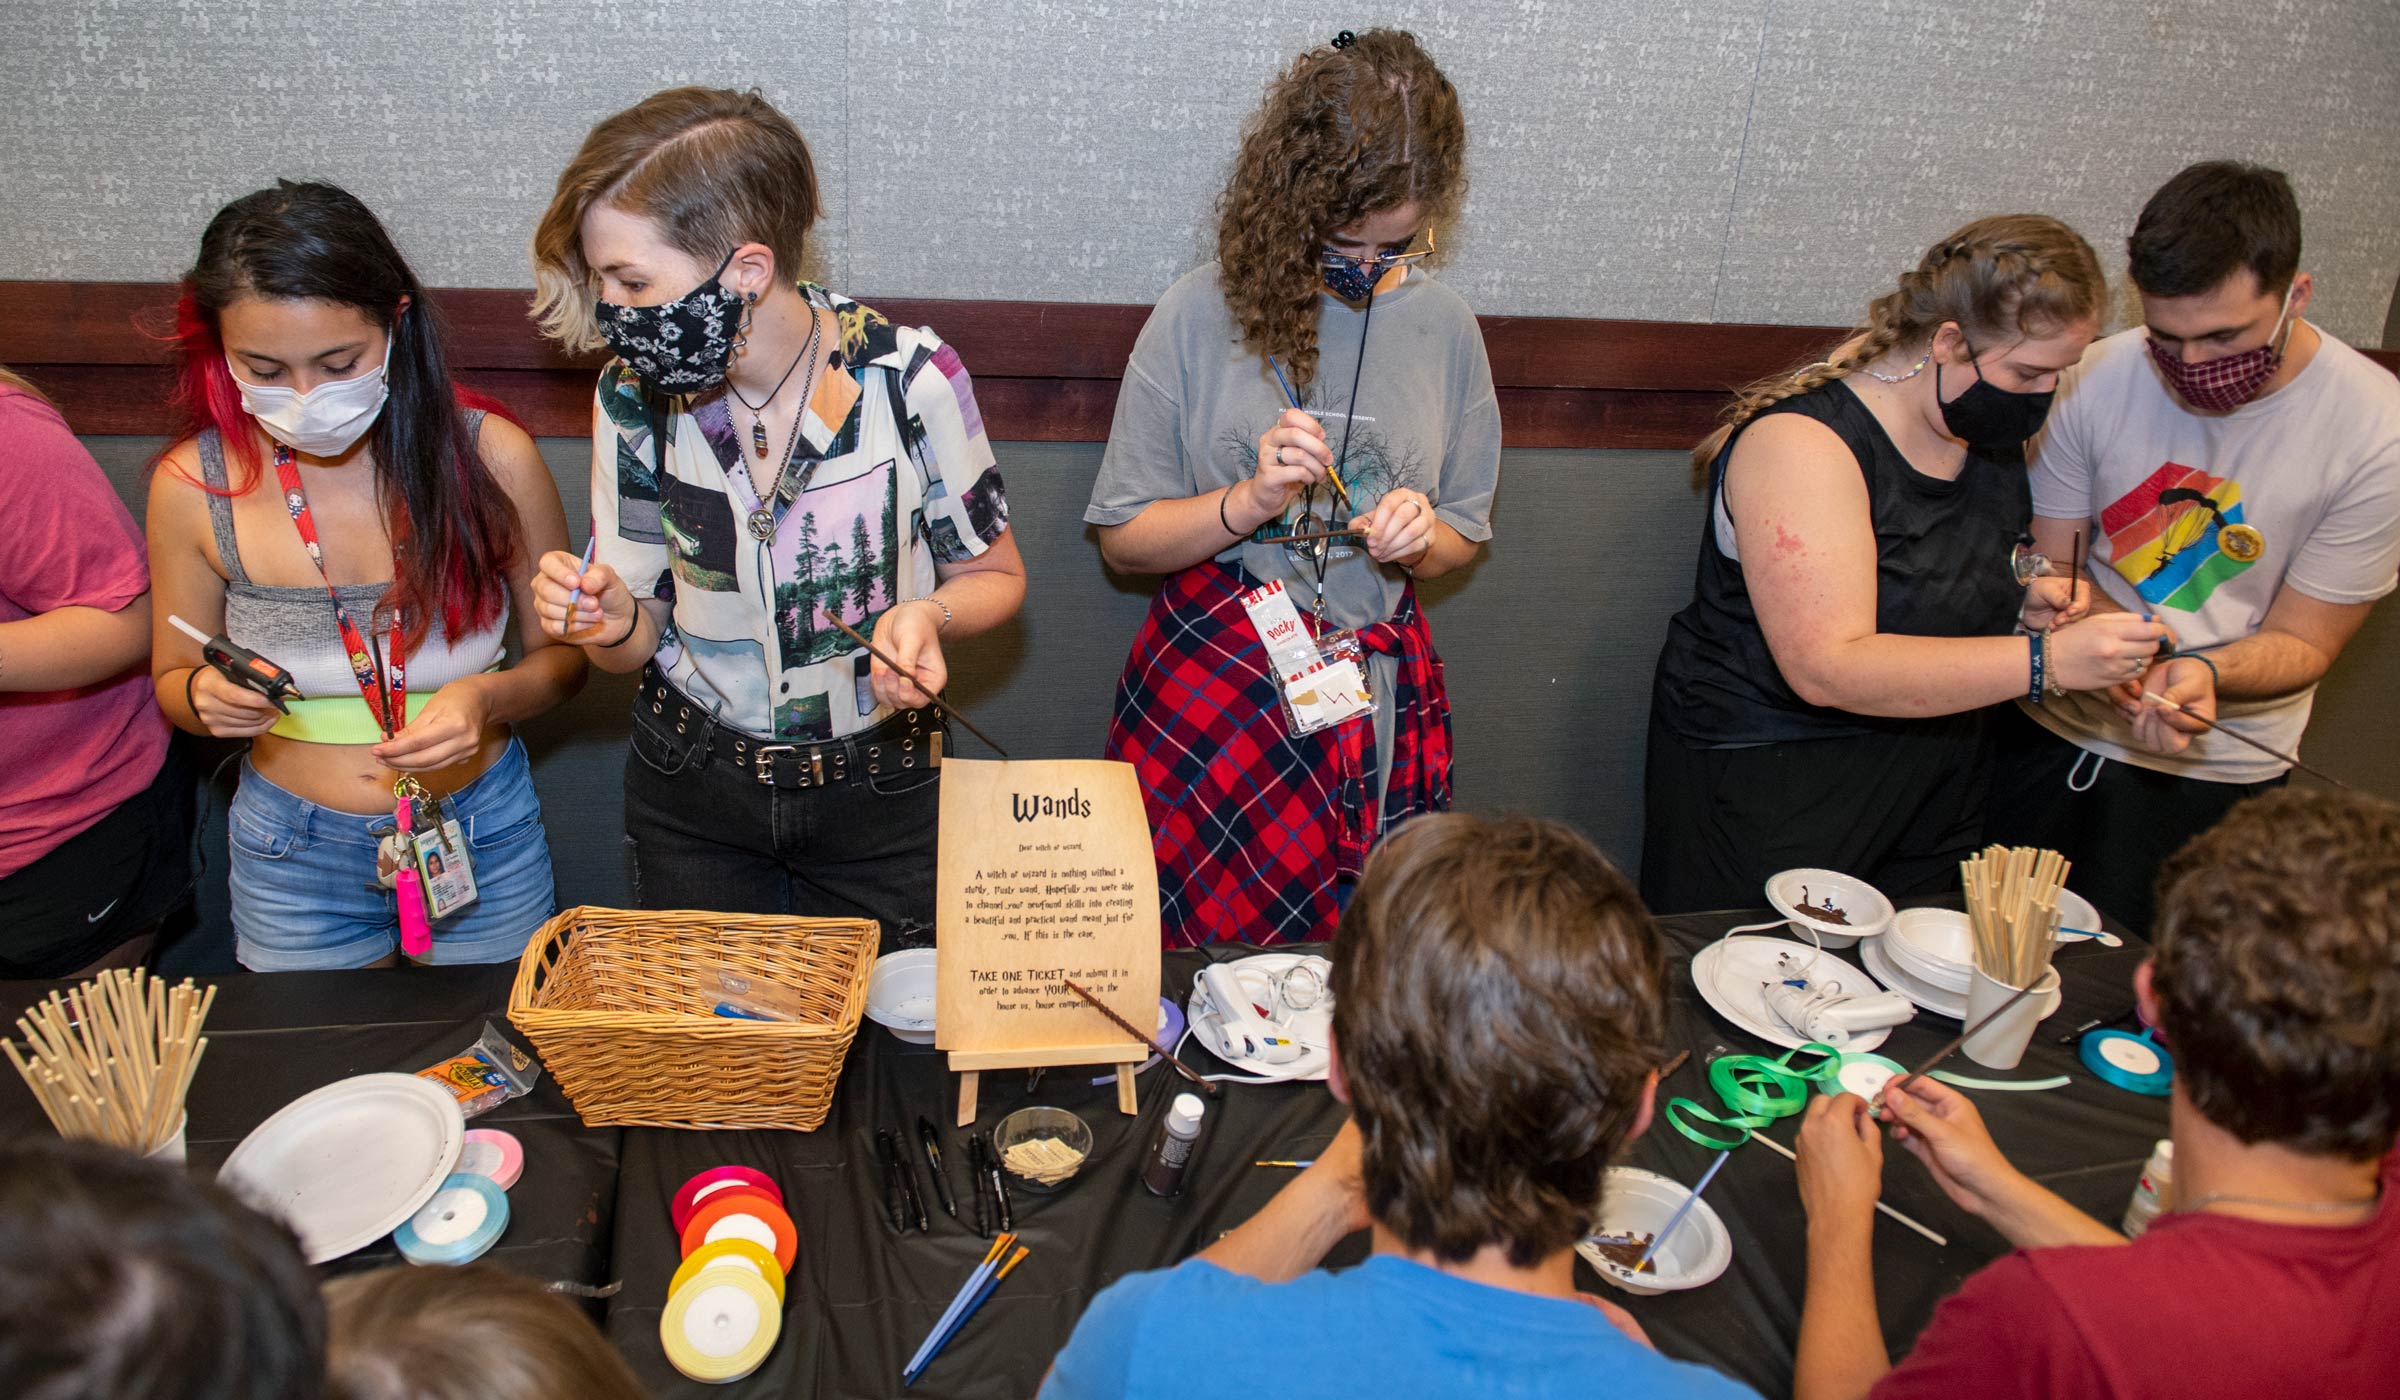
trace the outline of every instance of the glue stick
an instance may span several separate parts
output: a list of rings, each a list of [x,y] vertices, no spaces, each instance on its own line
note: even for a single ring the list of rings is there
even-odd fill
[[[2138,1238],[2167,1207],[2172,1198],[2172,1140],[2158,1140],[2145,1167],[2122,1220],[2122,1232],[2129,1238]]]
[[[1180,1093],[1173,1101],[1145,1159],[1142,1175],[1143,1186],[1153,1195],[1164,1197],[1179,1195],[1207,1106],[1196,1094]]]

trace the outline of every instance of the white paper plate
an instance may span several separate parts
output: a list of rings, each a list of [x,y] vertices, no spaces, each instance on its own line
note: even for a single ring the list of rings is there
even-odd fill
[[[1962,1020],[1966,1013],[1966,998],[1912,974],[1897,964],[1886,950],[1889,940],[1875,940],[1861,948],[1861,959],[1867,968],[1885,987],[1906,997],[1917,1006],[1940,1015]]]
[[[2104,931],[2100,914],[2090,902],[2070,889],[2062,889],[2058,902],[2059,921],[2062,928],[2071,928],[2094,932]]]
[[[1323,961],[1321,954],[1265,953],[1224,964],[1235,971],[1256,1005],[1271,1009],[1271,1020],[1311,1046],[1294,1060],[1276,1065],[1244,1058],[1226,1061],[1229,1067],[1240,1074],[1278,1081],[1322,1081],[1328,1078],[1331,1060],[1328,1049],[1333,1001],[1328,990],[1306,1011],[1292,1012],[1277,1001],[1277,980],[1283,972],[1304,961]],[[1219,1023],[1196,978],[1186,1003],[1187,1019],[1194,1034],[1205,1046]]]
[[[1789,952],[1799,964],[1815,958],[1808,974],[1820,984],[1837,981],[1845,992],[1864,994],[1875,990],[1875,980],[1837,955],[1788,938],[1767,936],[1734,936],[1714,941],[1692,958],[1692,977],[1705,1002],[1734,1025],[1784,1048],[1797,1048],[1809,1042],[1784,1026],[1766,1006],[1762,986],[1778,978],[1778,956]],[[1874,1049],[1888,1038],[1889,1028],[1879,1028],[1855,1034],[1843,1049],[1861,1052]]]
[[[321,1263],[346,1255],[392,1232],[429,1200],[455,1168],[463,1147],[464,1119],[457,1099],[441,1085],[413,1074],[377,1073],[342,1080],[294,1100],[257,1127],[237,1147],[219,1172],[219,1181],[255,1207],[284,1221],[298,1236],[309,1263]]]

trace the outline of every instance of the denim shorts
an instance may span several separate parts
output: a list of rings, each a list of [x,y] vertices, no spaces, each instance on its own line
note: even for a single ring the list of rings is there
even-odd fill
[[[358,816],[313,804],[261,778],[246,759],[229,814],[231,905],[238,960],[254,972],[366,967],[398,950],[398,910],[392,892],[374,886],[378,840],[372,829],[390,824],[390,815]],[[478,900],[434,925],[430,963],[504,963],[518,957],[536,929],[554,912],[555,895],[550,855],[524,747],[513,738],[501,758],[475,780],[445,800],[472,854]]]

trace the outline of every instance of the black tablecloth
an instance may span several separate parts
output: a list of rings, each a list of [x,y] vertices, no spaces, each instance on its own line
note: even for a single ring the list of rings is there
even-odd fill
[[[623,1283],[606,1308],[607,1331],[658,1395],[864,1396],[896,1393],[900,1368],[987,1246],[974,1232],[962,1141],[950,1128],[957,1084],[934,1049],[903,1044],[871,1023],[861,1027],[826,1125],[815,1133],[585,1129],[549,1084],[477,1122],[515,1131],[527,1148],[526,1174],[511,1194],[512,1224],[491,1258],[539,1278]],[[1033,1252],[911,1392],[935,1398],[1029,1395],[1093,1294],[1127,1272],[1178,1262],[1256,1211],[1289,1176],[1251,1161],[1313,1156],[1344,1116],[1321,1085],[1231,1085],[1215,1103],[1183,1197],[1160,1201],[1134,1181],[1142,1147],[1181,1081],[1163,1066],[1142,1075],[1140,1117],[1118,1115],[1111,1086],[1056,1068],[1032,1094],[1017,1071],[983,1076],[980,1127],[1034,1101],[1078,1110],[1095,1131],[1094,1153],[1079,1177],[1055,1195],[1014,1190],[1016,1225]],[[504,1006],[510,968],[283,975],[227,979],[209,1029],[213,1043],[192,1094],[192,1164],[213,1169],[246,1131],[298,1094],[353,1073],[421,1069],[465,1046]],[[666,1363],[656,1332],[667,1284],[681,1254],[668,1217],[671,1193],[694,1172],[729,1162],[761,1167],[779,1179],[801,1236],[780,1343],[752,1379],[726,1388],[686,1381]],[[2103,1220],[2120,1212],[2153,1140],[2166,1133],[2164,1104],[2098,1083],[2054,1037],[2067,1028],[2124,1009],[2142,947],[2081,945],[2060,951],[2065,1000],[2012,1078],[2071,1073],[2074,1083],[2059,1091],[1973,1095],[2002,1147],[2029,1173]],[[1704,1361],[1772,1395],[1788,1393],[1804,1275],[1803,1222],[1788,1161],[1753,1146],[1736,1152],[1707,1193],[1734,1238],[1734,1261],[1721,1280],[1692,1292],[1643,1299],[1612,1292],[1578,1265],[1585,1286],[1624,1302],[1667,1354]],[[1943,1248],[1877,1217],[1876,1282],[1886,1336],[1900,1353],[1958,1281],[2006,1249],[1999,1237],[1953,1207],[1897,1147],[1887,1153],[1885,1200],[1950,1238]],[[1661,920],[1676,949],[1672,1045],[1694,1056],[1660,1091],[1709,1101],[1703,1067],[1715,1053],[1767,1048],[1707,1010],[1690,986],[1687,956],[1744,916],[1717,913]],[[900,1128],[913,1149],[920,1114],[940,1125],[961,1220],[941,1215],[918,1157],[934,1230],[893,1232],[884,1212],[874,1130]],[[1691,1182],[1713,1154],[1659,1125],[1628,1151],[1630,1162]],[[1922,1012],[1880,1051],[1912,1063],[1957,1033],[1957,1023]],[[41,1120],[13,1074],[0,1083],[0,1131],[25,1132]],[[1168,955],[1166,987],[1180,1002],[1205,958],[1239,958],[1252,948]],[[336,1265],[345,1270],[392,1259],[387,1241]],[[21,1007],[43,988],[0,985],[0,1006]],[[1335,1251],[1336,1266],[1363,1257],[1363,1235]],[[1195,1046],[1186,1058],[1207,1070],[1220,1067]]]
[[[514,966],[240,975],[224,978],[204,1032],[209,1043],[188,1097],[187,1158],[193,1169],[213,1174],[244,1136],[284,1105],[310,1091],[351,1076],[379,1072],[417,1072],[469,1049],[487,1021],[503,1025]],[[510,1192],[510,1225],[488,1258],[534,1277],[597,1286],[608,1280],[620,1141],[619,1129],[585,1127],[546,1075],[533,1092],[474,1119],[470,1126],[502,1128],[519,1138],[525,1153],[524,1179]],[[0,1067],[0,1134],[51,1131],[19,1076]],[[13,1036],[16,1015],[61,984],[0,982],[1,1031]],[[388,1237],[327,1266],[330,1274],[402,1262]]]

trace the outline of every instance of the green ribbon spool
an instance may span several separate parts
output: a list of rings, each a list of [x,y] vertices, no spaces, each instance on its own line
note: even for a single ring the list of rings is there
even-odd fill
[[[1732,1113],[1723,1115],[1689,1098],[1671,1098],[1664,1113],[1669,1125],[1693,1142],[1712,1150],[1729,1151],[1744,1144],[1755,1130],[1804,1111],[1813,1087],[1830,1083],[1837,1094],[1841,1056],[1829,1045],[1811,1041],[1778,1057],[1750,1054],[1729,1054],[1709,1063],[1709,1085]],[[1796,1056],[1818,1056],[1818,1063],[1803,1069],[1793,1063]],[[1730,1137],[1711,1132],[1709,1128],[1731,1130]]]

